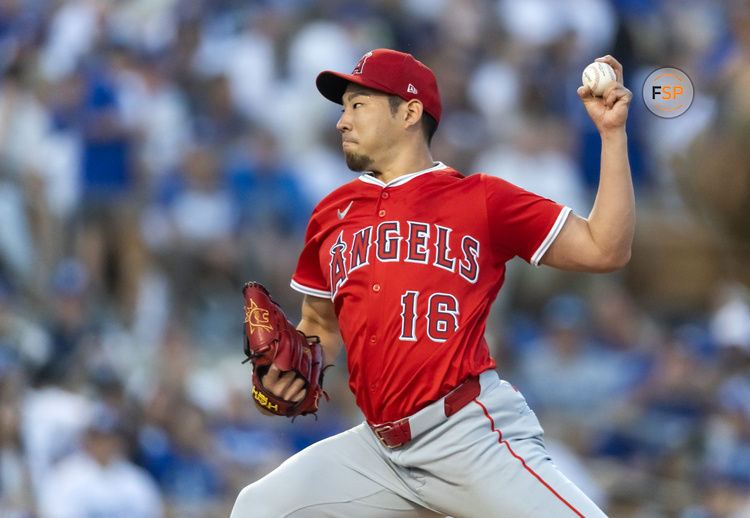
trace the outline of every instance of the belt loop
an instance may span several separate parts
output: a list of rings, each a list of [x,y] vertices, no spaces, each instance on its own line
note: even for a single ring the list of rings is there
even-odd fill
[[[419,413],[412,416],[393,422],[384,423],[379,425],[369,425],[374,434],[383,446],[392,449],[400,447],[412,440],[412,429],[409,420],[416,417]],[[443,398],[442,405],[445,418],[449,418],[464,407],[481,393],[480,377],[475,375],[468,378],[451,392]],[[435,423],[428,423],[430,427],[437,425],[441,419],[434,414],[430,414],[435,418]],[[418,428],[416,433],[424,432],[425,427]]]
[[[465,380],[460,386],[445,397],[444,402],[445,417],[450,417],[460,410],[480,394],[481,390],[481,386],[478,376],[473,376]]]
[[[375,427],[371,427],[379,441],[387,448],[394,449],[399,447],[407,443],[412,439],[409,419],[406,418],[394,423],[386,423]]]

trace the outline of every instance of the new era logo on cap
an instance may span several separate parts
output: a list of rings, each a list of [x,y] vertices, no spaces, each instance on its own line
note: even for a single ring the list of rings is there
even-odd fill
[[[350,75],[326,70],[317,76],[316,85],[319,91],[328,99],[339,104],[343,103],[343,95],[349,83],[354,83],[383,92],[398,96],[408,101],[414,99],[421,101],[426,112],[439,122],[442,110],[440,96],[435,76],[429,68],[409,54],[387,49],[376,49],[365,54],[359,61]]]

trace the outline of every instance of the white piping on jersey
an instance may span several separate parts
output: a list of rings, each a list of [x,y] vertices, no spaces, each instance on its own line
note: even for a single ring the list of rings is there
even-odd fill
[[[436,162],[434,166],[430,168],[412,173],[400,176],[387,183],[383,182],[367,173],[359,176],[358,179],[362,181],[383,187],[388,187],[401,185],[416,177],[427,173],[446,168],[447,166],[441,162]]]
[[[530,263],[535,266],[538,266],[543,256],[554,241],[561,230],[569,214],[571,213],[572,209],[566,206],[562,208],[555,222],[547,235],[531,258]]]
[[[320,290],[304,286],[293,280],[290,283],[290,287],[296,291],[304,294],[313,296],[321,298],[331,299],[331,293],[327,291]]]

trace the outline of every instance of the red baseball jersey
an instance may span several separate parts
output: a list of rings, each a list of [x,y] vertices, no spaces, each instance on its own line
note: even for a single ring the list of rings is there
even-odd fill
[[[316,206],[308,226],[305,244],[290,286],[305,294],[332,299],[346,349],[351,389],[368,422],[378,424],[406,417],[448,393],[467,377],[496,367],[484,338],[486,316],[504,280],[505,262],[517,255],[536,265],[564,224],[570,209],[494,177],[479,174],[466,177],[440,163],[433,168],[399,177],[387,184],[366,174],[332,192]]]

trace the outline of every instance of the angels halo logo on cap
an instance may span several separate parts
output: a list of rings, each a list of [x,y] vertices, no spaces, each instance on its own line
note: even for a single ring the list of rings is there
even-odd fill
[[[352,74],[356,74],[358,75],[362,73],[362,70],[368,58],[372,56],[373,55],[372,51],[371,51],[364,54],[355,67],[352,73]]]

